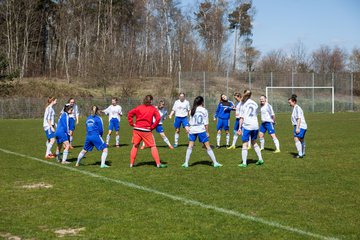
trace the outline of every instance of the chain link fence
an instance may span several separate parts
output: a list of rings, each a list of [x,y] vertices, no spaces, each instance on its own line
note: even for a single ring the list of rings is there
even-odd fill
[[[220,73],[198,72],[179,72],[177,82],[177,92],[182,92],[186,93],[186,97],[191,103],[196,96],[200,95],[204,97],[206,106],[211,115],[215,110],[220,98],[220,94],[227,94],[231,100],[234,93],[238,92],[242,93],[245,89],[251,89],[253,93],[253,99],[257,102],[260,95],[265,94],[266,87],[290,87],[286,89],[271,89],[268,96],[269,102],[273,105],[275,112],[290,112],[291,110],[288,105],[287,100],[293,93],[298,94],[299,104],[306,112],[331,112],[331,91],[328,89],[291,88],[295,87],[334,87],[334,108],[335,112],[346,111],[360,111],[360,73],[317,74],[313,73],[263,73],[253,72],[229,74],[228,72]],[[0,118],[42,118],[45,108],[46,98],[33,98],[17,97],[15,98],[0,98]],[[79,107],[80,115],[85,116],[89,114],[92,105],[98,105],[102,110],[111,104],[111,97],[105,98],[77,98],[76,101]],[[142,98],[120,98],[118,103],[122,106],[124,114],[142,102]],[[171,110],[172,104],[177,98],[176,94],[171,96],[161,96],[165,101],[167,109]],[[58,115],[68,99],[59,99],[55,109]],[[163,83],[159,84],[154,78],[151,85],[166,87]],[[156,105],[160,96],[154,96]]]

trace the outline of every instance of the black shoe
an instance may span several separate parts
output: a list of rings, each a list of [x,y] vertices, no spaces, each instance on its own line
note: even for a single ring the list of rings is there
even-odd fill
[[[216,148],[219,149],[221,147],[218,145],[216,145]]]

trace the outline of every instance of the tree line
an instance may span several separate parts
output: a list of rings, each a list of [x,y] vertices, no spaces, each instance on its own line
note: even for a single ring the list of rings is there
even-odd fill
[[[111,82],[134,77],[160,76],[173,77],[180,71],[209,71],[213,72],[229,70],[236,71],[249,71],[280,72],[289,71],[322,73],[348,71],[360,71],[360,48],[354,48],[352,52],[348,53],[340,47],[330,47],[325,45],[308,54],[303,43],[299,41],[291,50],[290,56],[283,50],[274,50],[263,54],[254,47],[252,38],[253,22],[256,16],[256,7],[251,0],[210,0],[200,1],[192,12],[185,12],[177,0],[0,0],[0,73],[0,79],[6,77],[47,77],[66,78],[69,83],[76,79],[88,81],[97,86],[104,86]],[[233,43],[229,44],[229,40],[232,35]]]

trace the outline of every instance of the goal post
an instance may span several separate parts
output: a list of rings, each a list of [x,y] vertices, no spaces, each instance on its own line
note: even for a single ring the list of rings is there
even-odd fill
[[[330,107],[329,111],[334,115],[335,108],[335,104],[334,87],[324,86],[315,86],[293,87],[282,87],[266,86],[266,95],[269,100],[270,104],[274,105],[273,102],[275,102],[277,98],[282,99],[282,103],[284,101],[284,97],[286,97],[286,103],[287,105],[287,100],[292,94],[296,94],[298,96],[299,100],[307,103],[311,103],[312,111],[314,112],[317,104],[321,108],[328,104],[321,104],[321,102],[329,102]],[[303,105],[300,106],[304,109]],[[321,101],[318,100],[321,99]],[[326,90],[324,91],[321,90]]]

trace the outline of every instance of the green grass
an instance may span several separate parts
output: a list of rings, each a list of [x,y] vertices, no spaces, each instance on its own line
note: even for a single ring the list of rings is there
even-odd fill
[[[241,160],[241,147],[235,150],[213,149],[217,158],[224,166],[218,170],[210,166],[210,160],[198,142],[193,152],[188,170],[181,168],[186,152],[186,135],[181,133],[181,146],[174,150],[167,149],[159,136],[155,133],[161,159],[169,165],[167,169],[158,169],[154,167],[149,148],[139,152],[137,161],[140,165],[130,170],[129,161],[131,131],[124,117],[121,126],[121,148],[109,148],[108,160],[112,166],[108,169],[99,169],[100,152],[94,151],[88,154],[77,171],[71,171],[52,160],[53,165],[0,151],[0,238],[7,233],[26,239],[55,239],[59,237],[53,231],[70,228],[85,228],[79,235],[66,237],[60,239],[312,239],[313,237],[257,222],[261,219],[322,236],[344,239],[360,239],[360,201],[360,170],[358,157],[360,125],[360,113],[339,113],[335,114],[306,114],[309,129],[306,136],[307,150],[305,159],[293,159],[292,154],[296,152],[292,136],[290,114],[277,114],[277,135],[280,141],[282,153],[272,154],[274,146],[272,140],[266,134],[266,149],[263,153],[265,163],[262,167],[251,164],[244,170],[237,166]],[[0,148],[43,160],[45,148],[45,139],[41,120],[0,120]],[[152,190],[213,206],[252,216],[256,221],[249,220],[156,194]],[[68,157],[74,162],[85,138],[83,118],[75,133],[74,142],[75,148]],[[21,186],[41,182],[54,185],[47,189],[25,189]],[[165,133],[173,142],[173,130],[170,119],[165,124]],[[119,181],[130,183],[151,189],[150,192],[120,184]],[[215,145],[215,122],[210,122],[211,143]],[[256,160],[255,151],[249,150],[249,159]],[[97,178],[88,174],[95,174],[103,178]],[[222,143],[226,140],[223,134]]]

